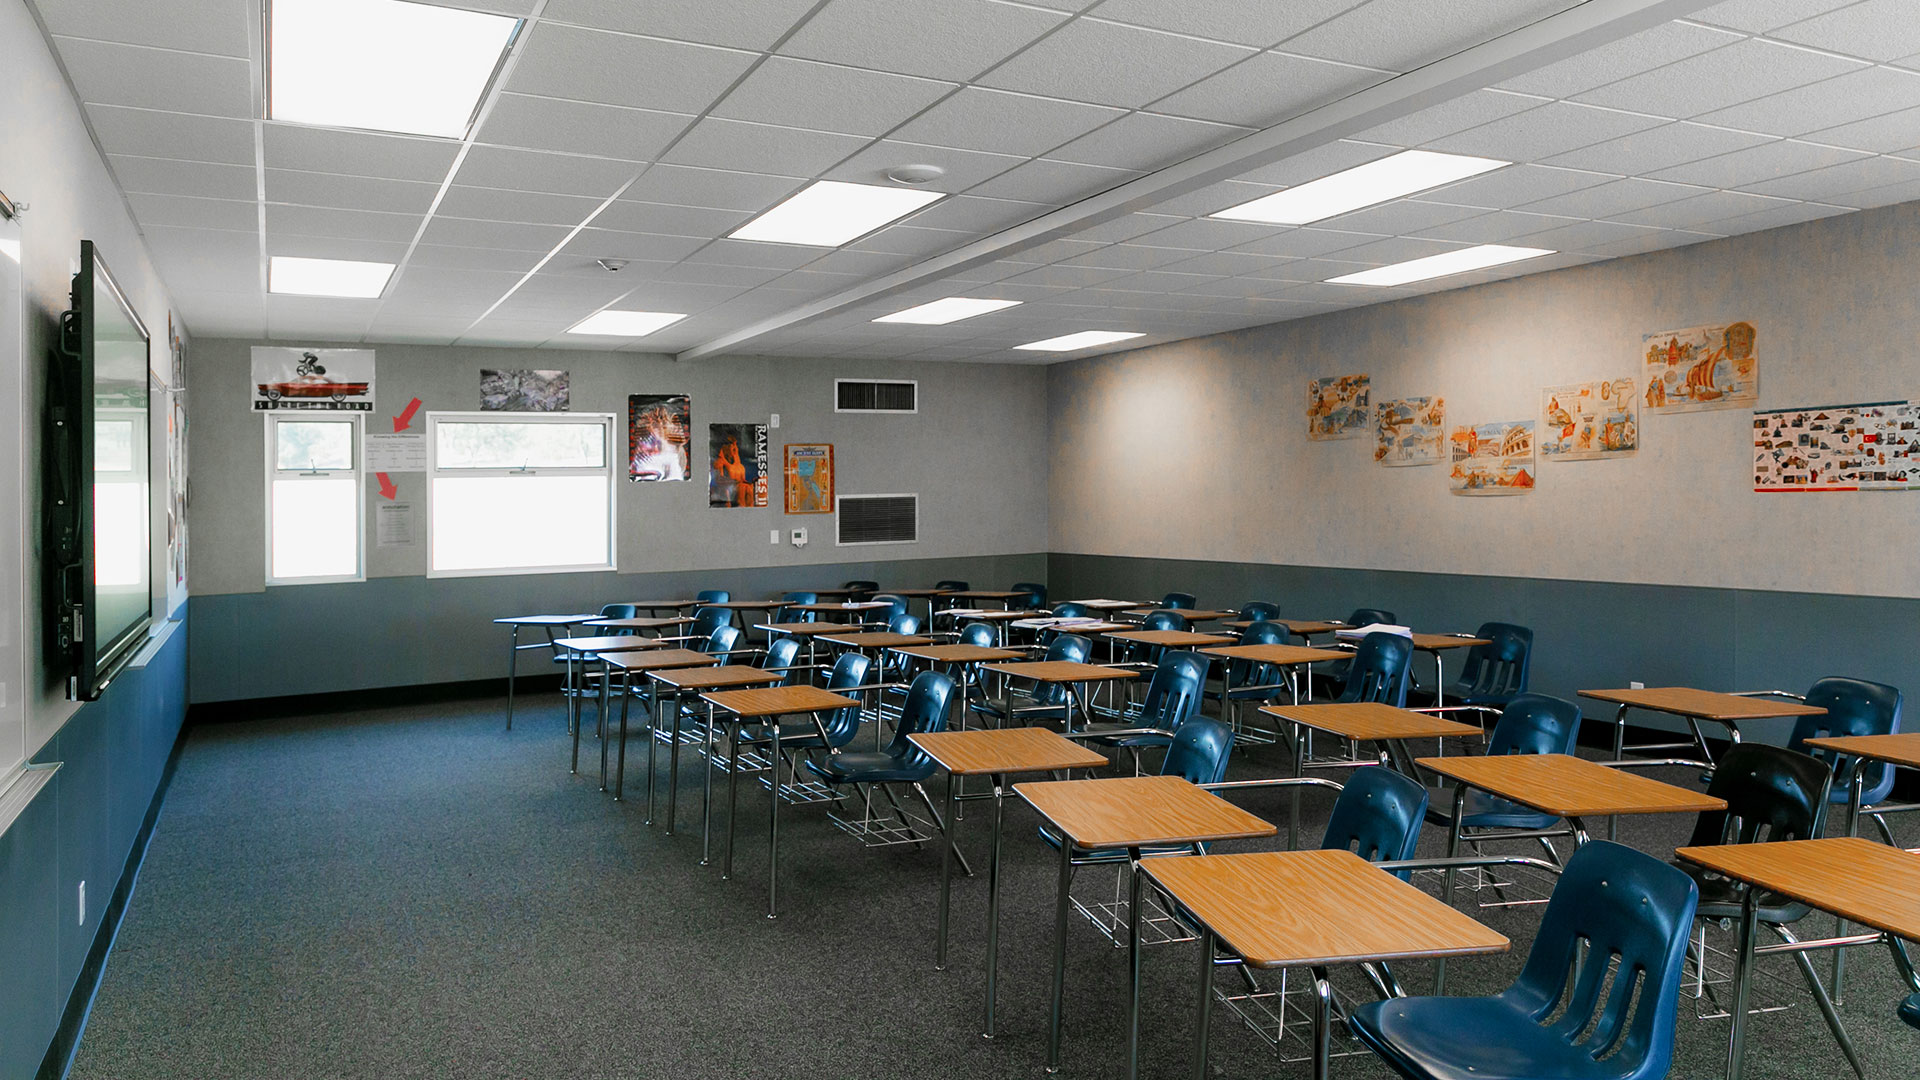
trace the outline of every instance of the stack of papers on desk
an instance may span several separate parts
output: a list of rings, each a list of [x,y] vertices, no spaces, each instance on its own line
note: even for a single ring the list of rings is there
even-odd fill
[[[1375,623],[1359,627],[1338,630],[1335,635],[1338,639],[1358,641],[1375,632],[1386,633],[1412,638],[1412,632],[1409,627],[1382,623]]]

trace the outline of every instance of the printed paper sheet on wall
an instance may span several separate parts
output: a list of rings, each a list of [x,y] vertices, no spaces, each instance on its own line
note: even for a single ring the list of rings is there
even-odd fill
[[[1920,405],[1900,401],[1771,411],[1753,413],[1755,488],[1756,492],[1890,490],[1920,489]]]
[[[1758,376],[1755,327],[1743,321],[1719,326],[1706,326],[1648,334],[1643,337],[1647,382],[1644,398],[1648,408],[1661,413],[1732,407],[1751,407],[1758,399]]]
[[[1379,402],[1375,412],[1376,462],[1389,466],[1436,465],[1444,459],[1444,399],[1440,397],[1410,397]]]
[[[768,426],[759,424],[709,424],[709,506],[716,508],[754,508],[767,506]]]
[[[498,411],[558,412],[570,410],[570,373],[564,370],[484,369],[480,370],[481,411]]]
[[[253,410],[318,410],[371,411],[373,406],[375,350],[271,347],[256,346],[251,349],[251,394]]]
[[[784,507],[787,514],[831,513],[834,508],[834,461],[832,444],[787,444],[784,449]]]
[[[1370,376],[1362,374],[1339,376],[1310,380],[1308,385],[1307,412],[1310,438],[1316,440],[1350,439],[1362,436],[1370,419],[1369,399]]]
[[[628,475],[632,482],[689,481],[693,479],[690,455],[690,397],[686,395],[629,395],[629,452]]]
[[[1630,455],[1638,451],[1640,399],[1635,378],[1627,377],[1543,388],[1538,442],[1540,456],[1546,460],[1590,460]]]
[[[1454,427],[1449,437],[1451,461],[1449,488],[1453,494],[1477,496],[1526,494],[1534,488],[1536,468],[1534,422],[1530,420]]]

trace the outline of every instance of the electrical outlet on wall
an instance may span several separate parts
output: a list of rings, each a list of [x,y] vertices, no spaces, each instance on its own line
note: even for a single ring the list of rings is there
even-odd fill
[[[1630,681],[1630,689],[1635,690],[1641,690],[1645,689],[1645,683],[1641,681]]]
[[[82,926],[86,925],[87,913],[86,886],[85,880],[80,880],[78,887],[78,925]]]

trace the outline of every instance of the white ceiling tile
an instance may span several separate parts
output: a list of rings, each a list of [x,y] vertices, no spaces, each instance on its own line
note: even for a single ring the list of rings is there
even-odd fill
[[[698,122],[662,159],[670,163],[747,172],[774,172],[784,175],[814,176],[851,155],[868,141],[861,137],[708,117]]]
[[[1197,218],[1183,220],[1162,229],[1135,238],[1133,242],[1140,245],[1201,251],[1219,251],[1273,236],[1282,226],[1249,222]]]
[[[1597,245],[1588,249],[1587,254],[1613,258],[1623,257],[1679,247],[1719,238],[1719,234],[1677,230],[1664,230]]]
[[[1771,36],[1801,44],[1881,61],[1892,61],[1920,52],[1920,21],[1910,0],[1866,0],[1778,29]]]
[[[1728,218],[1780,207],[1785,200],[1732,191],[1709,191],[1690,198],[1613,215],[1615,221],[1670,229],[1701,229],[1710,223]]]
[[[1853,205],[1847,196],[1855,192],[1920,180],[1920,163],[1892,157],[1870,157],[1776,179],[1743,184],[1741,189],[1758,194],[1843,205]]]
[[[828,252],[801,269],[807,272],[825,272],[850,274],[860,278],[873,277],[890,272],[912,262],[913,256],[879,251],[863,250],[847,247]]]
[[[979,78],[979,85],[1013,91],[1136,109],[1254,54],[1251,49],[1093,19],[1082,19],[1067,24]]]
[[[952,83],[778,56],[769,58],[726,95],[713,110],[714,116],[823,131],[873,136],[885,133],[957,88]]]
[[[640,264],[677,261],[701,249],[705,241],[700,238],[593,228],[582,229],[562,250],[564,254],[591,260],[606,258],[630,259]],[[635,268],[643,273],[649,268],[645,264]]]
[[[1009,279],[1009,283],[1061,286],[1076,288],[1088,288],[1100,283],[1129,275],[1132,271],[1121,269],[1056,265],[1033,267],[1025,273]]]
[[[1108,242],[1124,242],[1176,223],[1185,219],[1176,215],[1135,212],[1078,231],[1071,235],[1077,239]]]
[[[1844,202],[1850,206],[1866,209],[1906,202],[1920,200],[1920,182],[1907,181],[1850,193],[1844,197]]]
[[[264,166],[268,168],[374,177],[440,183],[452,168],[459,144],[446,140],[384,135],[353,131],[266,124],[263,131]]]
[[[1751,38],[1683,62],[1650,71],[1577,96],[1579,102],[1651,113],[1672,118],[1692,118],[1743,102],[1861,69],[1864,63]]]
[[[1290,0],[1280,4],[1267,0],[1185,0],[1173,5],[1161,0],[1106,0],[1097,11],[1098,18],[1212,39],[1265,48],[1300,33],[1322,21],[1359,6],[1363,0]]]
[[[190,286],[196,291],[244,293],[258,293],[262,286],[256,236],[251,233],[144,227],[156,268],[169,287]]]
[[[507,272],[410,267],[400,273],[389,289],[386,298],[390,303],[398,302],[409,307],[422,300],[446,305],[445,310],[448,315],[458,312],[476,316],[518,283],[523,275]]]
[[[551,251],[570,231],[567,226],[475,220],[436,215],[429,223],[421,238],[422,242],[452,246],[476,246],[510,248],[533,251]],[[270,207],[269,229],[273,227]]]
[[[967,193],[975,196],[1064,205],[1109,189],[1141,175],[1135,171],[1040,159],[1025,163],[970,189]]]
[[[108,161],[124,192],[250,200],[256,197],[256,178],[253,168],[237,165],[182,161],[159,158],[110,155]]]
[[[519,60],[505,88],[520,93],[675,112],[698,112],[710,106],[747,69],[755,57],[751,52],[589,30],[558,24],[537,24],[522,47]]]
[[[594,228],[632,232],[705,238],[716,237],[745,223],[753,214],[747,211],[689,207],[624,200],[618,200],[592,221]]]
[[[586,197],[452,185],[447,191],[436,214],[460,218],[573,226],[584,222],[604,200]]]
[[[984,234],[1007,228],[1039,216],[1054,208],[1050,205],[1018,201],[983,198],[962,195],[946,198],[915,214],[910,220],[917,226],[958,230]]]
[[[1147,271],[1172,263],[1185,261],[1192,254],[1189,250],[1128,244],[1110,244],[1094,251],[1063,260],[1062,265],[1094,266]]]
[[[1401,199],[1327,219],[1319,223],[1326,228],[1387,235],[1429,235],[1429,230],[1457,221],[1485,214],[1485,209]]]
[[[266,255],[289,255],[308,258],[343,259],[399,263],[406,255],[409,245],[405,240],[380,241],[349,237],[301,235],[271,230],[263,240]]]
[[[784,54],[939,79],[968,80],[1062,22],[1062,15],[1025,6],[976,0],[832,0],[780,48]]]
[[[1729,2],[1717,4],[1691,15],[1692,19],[1753,33],[1762,33],[1830,11],[1848,0],[1729,0]]]
[[[1104,245],[1092,242],[1068,238],[1061,238],[1027,246],[1002,257],[1006,261],[1039,265],[1053,263],[1097,250]]]
[[[1047,154],[1051,159],[1129,169],[1151,170],[1165,167],[1248,134],[1251,129],[1146,113],[1132,113]]]
[[[1303,259],[1310,259],[1381,239],[1375,235],[1305,227],[1284,228],[1273,235],[1241,246],[1235,249],[1243,252]]]
[[[891,133],[893,138],[903,141],[1032,157],[1085,134],[1122,114],[1119,109],[969,86]]]
[[[1772,141],[1770,137],[1687,122],[1676,122],[1595,144],[1545,159],[1542,164],[1628,175],[1641,175]]]
[[[661,164],[653,166],[622,195],[622,200],[758,213],[798,191],[806,183],[804,179]]]
[[[1376,0],[1285,41],[1281,46],[1290,52],[1405,72],[1578,4],[1581,0],[1453,0],[1439,5],[1427,0]]]
[[[633,162],[476,144],[468,150],[456,178],[457,182],[471,186],[600,197],[610,195],[641,171]]]
[[[249,57],[249,9],[244,0],[35,0],[34,4],[50,34],[241,58]]]
[[[1545,103],[1547,99],[1539,96],[1483,88],[1360,133],[1355,139],[1399,147],[1418,146],[1451,134],[1477,127]]]
[[[691,115],[503,93],[481,126],[478,140],[495,145],[595,155],[632,161],[650,161],[693,121]]]
[[[1573,223],[1578,219],[1503,210],[1499,210],[1422,230],[1421,235],[1433,238],[1459,241],[1476,244],[1504,243],[1518,237]]]
[[[1278,162],[1243,173],[1237,180],[1271,186],[1270,190],[1304,183],[1398,153],[1400,147],[1353,141],[1341,140],[1295,154]]]
[[[1217,251],[1201,254],[1165,265],[1160,268],[1169,271],[1213,276],[1246,274],[1273,269],[1290,260],[1283,258],[1236,251]]]
[[[404,242],[413,239],[422,220],[420,215],[380,213],[376,212],[275,204],[266,205],[266,225],[269,237],[277,233],[310,236]]]
[[[543,20],[708,44],[758,50],[767,49],[814,5],[815,0],[757,0],[751,3],[704,0],[650,0],[640,5],[627,0],[549,0],[542,16]]]
[[[1340,260],[1378,265],[1394,264],[1457,250],[1467,245],[1457,242],[1411,237],[1391,237],[1339,250]]]
[[[1378,303],[1415,294],[1413,290],[1405,288],[1383,288],[1331,283],[1323,279],[1323,281],[1297,284],[1275,294],[1275,298],[1302,301],[1325,301],[1344,306],[1357,306]],[[1342,268],[1335,276],[1352,271]]]
[[[55,38],[60,57],[82,101],[221,117],[250,118],[252,111],[251,64],[241,59],[72,38]]]
[[[1809,133],[1805,137],[1809,141],[1878,153],[1891,153],[1907,151],[1920,146],[1920,107]]]
[[[1619,80],[1683,61],[1743,39],[1731,31],[1671,21],[1504,82],[1502,88],[1560,98],[1571,97]]]
[[[1263,197],[1279,189],[1279,185],[1234,181],[1223,181],[1189,192],[1164,199],[1151,205],[1155,213],[1188,217],[1201,217]]]
[[[440,187],[434,183],[269,168],[265,170],[265,195],[269,202],[420,215],[426,213]]]
[[[1649,174],[1654,178],[1717,188],[1743,187],[1764,181],[1838,164],[1866,156],[1858,152],[1820,146],[1795,140],[1780,140]]]
[[[1706,189],[1696,186],[1631,178],[1624,178],[1610,182],[1520,205],[1519,209],[1530,212],[1588,218],[1616,218],[1628,212],[1705,193]]]
[[[86,114],[106,153],[253,166],[255,154],[252,124],[248,121],[105,105],[87,105]]]
[[[885,173],[896,167],[911,164],[931,165],[943,169],[943,174],[928,186],[947,191],[963,191],[1026,161],[1026,157],[886,140],[880,140],[864,148],[823,174],[823,178],[857,183],[890,184]]]
[[[759,268],[794,269],[813,261],[819,254],[818,249],[800,246],[725,239],[719,239],[704,243],[688,260],[718,265],[730,265]]]
[[[1553,102],[1479,127],[1433,140],[1425,146],[1435,150],[1492,157],[1517,162],[1533,162],[1585,146],[1661,125],[1662,119],[1566,102]]]
[[[152,194],[130,194],[128,198],[141,224],[247,231],[258,229],[258,209],[255,202]]]
[[[1920,73],[1885,67],[1869,67],[1827,80],[1759,99],[1699,117],[1703,122],[1785,136],[1792,136],[1920,106]],[[1920,143],[1920,131],[1915,131],[1915,140]]]
[[[1420,195],[1419,201],[1499,209],[1506,209],[1606,183],[1615,178],[1599,173],[1544,166],[1523,164],[1510,166]]]
[[[1342,97],[1384,80],[1389,76],[1378,71],[1315,59],[1276,53],[1262,53],[1152,104],[1155,112],[1263,129],[1334,98]]]
[[[1597,246],[1631,240],[1661,230],[1609,221],[1582,221],[1529,235],[1519,239],[1526,246],[1543,247],[1558,251],[1590,252]]]
[[[882,229],[850,246],[850,250],[863,250],[924,257],[940,254],[974,239],[973,234],[952,230],[922,228],[909,225],[894,225]]]
[[[410,262],[411,266],[468,270],[493,270],[523,272],[532,269],[543,253],[505,249],[452,247],[439,245],[421,244],[414,248]]]

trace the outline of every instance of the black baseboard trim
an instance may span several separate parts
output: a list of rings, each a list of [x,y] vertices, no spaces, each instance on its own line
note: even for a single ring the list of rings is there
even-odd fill
[[[437,683],[214,702],[189,705],[186,718],[187,728],[197,724],[222,724],[299,716],[348,712],[504,696],[508,690],[506,678]],[[551,694],[559,689],[563,676],[556,674],[520,675],[515,681],[515,697]]]
[[[107,905],[102,910],[99,924],[52,1041],[37,1072],[35,1080],[64,1080],[71,1068],[81,1042],[109,958],[144,862],[162,807],[188,736],[184,724],[174,743],[131,850]]]

